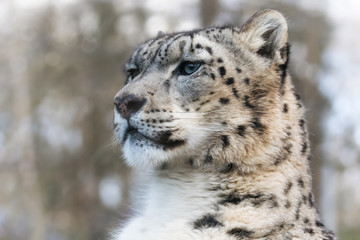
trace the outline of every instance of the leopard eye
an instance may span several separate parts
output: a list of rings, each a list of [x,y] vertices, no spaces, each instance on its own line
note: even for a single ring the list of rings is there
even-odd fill
[[[130,68],[132,69],[128,69],[127,72],[127,76],[129,81],[133,80],[140,72],[139,69],[135,68]]]
[[[193,62],[185,61],[186,62],[182,62],[179,67],[179,71],[180,75],[190,75],[194,73],[200,68],[201,64],[202,63],[197,62]]]

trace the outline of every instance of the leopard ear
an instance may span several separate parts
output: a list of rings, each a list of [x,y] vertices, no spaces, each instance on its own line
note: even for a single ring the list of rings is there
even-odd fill
[[[288,35],[287,28],[287,24],[285,19],[282,14],[277,11],[273,10],[267,9],[258,12],[249,19],[243,26],[240,31],[240,37],[243,42],[249,47],[251,51],[255,52],[259,55],[266,58],[271,59],[278,57],[282,58],[281,51],[286,48],[287,44],[287,39]]]

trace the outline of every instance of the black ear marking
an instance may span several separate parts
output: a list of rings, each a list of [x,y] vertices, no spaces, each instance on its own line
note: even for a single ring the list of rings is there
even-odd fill
[[[278,66],[277,71],[280,76],[281,80],[281,89],[283,89],[286,80],[287,74],[287,70],[289,61],[290,49],[290,44],[288,43],[287,42],[286,46],[282,47],[279,51],[280,51],[280,56],[283,62],[283,63]],[[284,93],[285,92],[282,92],[282,96]]]
[[[271,35],[275,30],[276,29],[269,29],[268,31],[264,33],[261,37],[264,39],[265,43],[256,53],[261,56],[269,59],[273,58],[273,57],[275,53],[271,44],[268,39],[269,39]]]

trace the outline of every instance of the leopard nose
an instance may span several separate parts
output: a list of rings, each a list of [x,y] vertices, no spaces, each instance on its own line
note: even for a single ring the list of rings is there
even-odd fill
[[[115,107],[118,113],[119,112],[120,113],[122,117],[128,120],[130,119],[131,115],[132,115],[138,112],[142,107],[145,104],[146,100],[145,98],[138,97],[133,94],[131,94],[121,98],[119,97],[115,97],[114,102]]]

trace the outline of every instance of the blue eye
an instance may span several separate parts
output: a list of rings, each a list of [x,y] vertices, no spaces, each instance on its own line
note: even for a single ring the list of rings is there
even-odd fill
[[[179,71],[180,75],[190,75],[194,73],[198,70],[201,65],[202,64],[198,62],[194,62],[184,61],[186,62],[182,62],[179,67]]]

